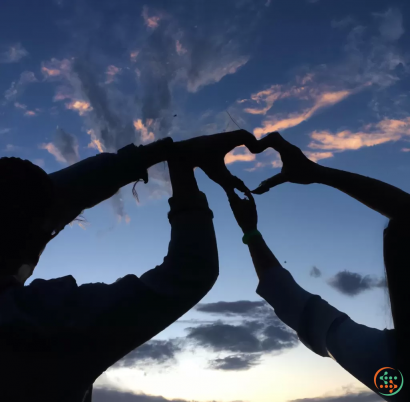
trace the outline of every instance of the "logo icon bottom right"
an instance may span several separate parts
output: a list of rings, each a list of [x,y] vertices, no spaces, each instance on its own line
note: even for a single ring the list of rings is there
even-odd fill
[[[389,367],[383,367],[377,371],[374,377],[374,382],[376,387],[381,395],[388,396],[392,396],[398,393],[402,389],[404,381],[403,382],[403,377],[400,371]]]

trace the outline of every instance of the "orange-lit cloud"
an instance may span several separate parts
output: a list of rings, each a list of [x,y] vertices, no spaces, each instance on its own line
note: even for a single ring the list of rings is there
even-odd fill
[[[305,151],[304,153],[310,160],[314,162],[318,162],[320,160],[330,158],[334,156],[335,155],[331,152],[315,152]]]
[[[149,16],[148,13],[148,9],[145,5],[143,8],[142,15],[143,18],[146,26],[153,29],[158,27],[161,17],[159,16]]]
[[[29,110],[25,112],[24,115],[25,116],[29,117],[33,117],[37,115],[35,111]]]
[[[141,141],[144,143],[150,142],[155,140],[155,136],[153,132],[149,131],[148,127],[150,127],[153,123],[152,119],[147,120],[147,127],[143,124],[141,119],[137,119],[139,120],[134,120],[134,126],[137,131],[140,132],[141,136]]]
[[[225,164],[229,164],[240,161],[243,162],[249,162],[255,160],[256,156],[256,155],[252,154],[245,146],[239,146],[227,154],[226,155],[224,160]],[[237,150],[244,151],[241,153],[237,153],[236,154]]]
[[[376,124],[370,124],[365,126],[362,131],[354,132],[348,130],[344,130],[336,133],[332,133],[328,131],[315,131],[310,135],[313,141],[308,145],[310,149],[315,149],[335,151],[356,150],[364,147],[368,147],[385,143],[399,140],[406,136],[410,136],[410,117],[403,120],[385,119]]]
[[[401,151],[404,152],[410,152],[410,148],[402,148]]]
[[[49,153],[55,157],[58,162],[66,163],[66,160],[61,153],[53,143],[45,143],[43,144],[39,145],[40,149],[44,149],[48,151]]]
[[[66,103],[66,108],[68,109],[77,111],[81,116],[88,112],[92,110],[92,108],[89,102],[78,100],[76,100],[69,103]]]
[[[261,127],[254,129],[255,136],[259,139],[263,135],[272,132],[282,130],[296,126],[312,117],[317,111],[323,108],[331,106],[341,101],[351,95],[353,91],[345,90],[332,92],[326,92],[315,96],[315,102],[313,106],[300,113],[293,113],[282,119],[273,116],[263,121]]]
[[[182,55],[186,53],[187,53],[187,49],[185,49],[182,45],[178,39],[176,42],[176,50],[178,55]]]
[[[97,137],[94,131],[94,130],[91,129],[87,131],[87,134],[90,135],[91,139],[91,141],[88,145],[88,149],[89,148],[97,149],[100,153],[102,153],[104,152],[104,148],[102,143],[101,142]]]
[[[132,62],[135,62],[138,56],[139,52],[138,50],[135,50],[130,53],[130,58]]]
[[[42,64],[41,70],[45,79],[58,77],[63,76],[67,77],[71,70],[71,61],[67,59],[57,60],[59,59],[52,58],[50,61],[44,62]]]
[[[48,68],[44,66],[42,66],[41,70],[44,75],[47,76],[57,76],[61,74],[61,71],[57,69]]]
[[[114,80],[116,75],[120,73],[122,69],[113,65],[109,65],[111,66],[108,66],[106,73],[107,76],[106,83],[112,83]]]

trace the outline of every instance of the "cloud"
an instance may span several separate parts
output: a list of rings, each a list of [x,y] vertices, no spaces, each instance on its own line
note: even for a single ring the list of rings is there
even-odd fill
[[[35,76],[33,72],[28,71],[24,71],[20,76],[19,80],[17,81],[12,82],[12,83],[9,89],[5,91],[4,96],[6,100],[7,101],[5,102],[14,100],[23,93],[26,86],[31,83],[37,82],[37,78]]]
[[[178,39],[176,42],[176,50],[178,55],[182,55],[187,53],[187,48],[186,50]]]
[[[311,95],[314,99],[314,105],[300,113],[298,112],[289,114],[286,118],[280,118],[276,116],[272,116],[262,122],[262,127],[255,128],[254,131],[255,136],[259,139],[265,134],[276,131],[283,130],[296,126],[307,120],[321,109],[335,105],[352,94],[352,91],[346,90],[340,90],[342,91],[327,92]]]
[[[195,47],[192,53],[191,66],[190,70],[188,72],[188,91],[194,93],[203,87],[208,85],[217,83],[227,75],[234,74],[249,61],[249,56],[235,56],[229,49],[228,45],[224,45],[204,42],[202,52],[200,46]]]
[[[89,129],[91,130],[87,130],[87,134],[90,135],[91,139],[91,141],[88,145],[88,149],[89,148],[97,149],[100,153],[102,153],[104,152],[104,148],[102,143],[101,142],[97,137],[94,131],[95,130]]]
[[[398,140],[410,135],[410,117],[401,120],[385,119],[375,124],[369,124],[364,127],[363,131],[355,132],[348,130],[341,131],[334,134],[327,131],[315,131],[309,135],[313,141],[309,143],[308,148],[333,151],[357,150],[363,147],[368,147]]]
[[[138,119],[133,122],[135,129],[140,133],[141,137],[141,141],[144,143],[151,142],[155,140],[155,136],[153,132],[148,130],[151,125],[152,125],[153,121],[152,119],[148,119],[147,126],[146,126],[142,123],[141,119]]]
[[[130,54],[130,59],[132,62],[136,62],[139,52],[138,50],[133,50],[135,51],[131,51]]]
[[[228,316],[234,316],[251,317],[257,315],[263,314],[267,314],[267,310],[269,307],[265,301],[253,301],[241,300],[243,301],[230,302],[226,302],[222,301],[214,303],[200,303],[196,308],[197,311],[205,313],[218,314]]]
[[[72,61],[68,59],[59,60],[53,57],[50,61],[43,62],[42,65],[41,70],[43,74],[45,80],[59,79],[62,77],[69,78],[71,73],[71,69]]]
[[[78,110],[90,111],[88,123],[97,135],[107,152],[115,152],[119,149],[136,141],[135,131],[131,117],[125,114],[121,114],[120,110],[115,110],[110,101],[108,93],[104,88],[97,83],[93,65],[89,61],[77,59],[73,64],[73,72],[78,83],[79,96],[83,98],[83,101],[76,101],[79,108]]]
[[[247,162],[249,162],[255,160],[256,156],[257,155],[252,154],[245,146],[239,146],[227,154],[226,155],[224,160],[225,164],[229,164],[240,161]],[[237,153],[238,151],[242,151],[242,153]]]
[[[153,29],[157,28],[161,19],[162,18],[158,15],[153,15],[149,16],[148,13],[148,9],[145,5],[143,8],[142,15],[145,25],[149,28]]]
[[[254,366],[258,361],[260,357],[259,355],[240,354],[238,355],[234,355],[228,356],[224,358],[218,358],[210,361],[210,367],[215,370],[233,371],[237,371],[248,370]]]
[[[10,132],[11,129],[9,128],[1,128],[0,131],[0,135],[6,134],[6,133]]]
[[[263,330],[264,323],[255,321],[246,322],[240,325],[233,325],[224,323],[219,321],[208,325],[202,325],[195,327],[187,328],[188,334],[187,339],[192,341],[201,346],[216,352],[255,353],[266,352],[276,352],[295,347],[298,343],[298,339],[295,333],[291,332],[282,324],[277,320],[274,325],[270,325]]]
[[[176,353],[181,351],[178,340],[174,339],[167,340],[152,340],[137,348],[113,365],[113,368],[124,367],[132,367],[140,364],[162,364],[174,361]]]
[[[369,275],[363,276],[357,273],[346,271],[341,271],[333,277],[328,280],[328,284],[330,285],[340,292],[346,295],[351,296],[355,296],[367,290],[370,290],[376,288],[385,287],[386,283],[384,278],[379,279],[372,277]]]
[[[28,52],[24,49],[20,43],[18,43],[12,46],[11,46],[7,49],[0,52],[0,64],[4,64],[13,63],[19,62],[20,60],[28,55]]]
[[[86,101],[76,100],[71,102],[70,102],[65,105],[67,109],[77,111],[80,116],[84,115],[85,113],[89,112],[93,109],[90,104],[90,103]]]
[[[410,152],[410,148],[402,148],[401,151],[404,152]]]
[[[382,37],[388,41],[395,41],[399,39],[403,35],[405,31],[403,27],[403,20],[402,15],[399,9],[395,8],[390,8],[384,13],[373,13],[374,17],[378,20],[379,24],[379,30]]]
[[[24,104],[20,104],[22,103],[15,102],[14,105],[16,108],[26,110],[27,108],[28,107]]]
[[[313,266],[310,272],[310,276],[315,277],[313,278],[317,278],[321,276],[322,274],[320,270],[315,266]]]
[[[32,110],[29,110],[25,112],[24,115],[24,116],[28,117],[32,117],[37,116],[37,113],[36,112]]]
[[[107,76],[106,83],[110,83],[114,82],[116,75],[120,74],[122,70],[122,69],[113,65],[111,65],[107,67],[106,76]]]
[[[369,391],[362,391],[360,392],[350,393],[350,392],[343,395],[333,396],[327,396],[312,398],[308,398],[296,399],[288,402],[380,402],[384,400],[379,396],[373,392]]]
[[[41,144],[40,148],[46,150],[55,157],[58,162],[65,163],[71,165],[79,161],[78,144],[77,138],[73,135],[66,132],[61,128],[57,128],[56,133],[54,141],[46,144]]]
[[[320,160],[330,158],[331,158],[335,155],[331,152],[315,152],[305,151],[304,154],[312,161],[316,163],[317,162]]]

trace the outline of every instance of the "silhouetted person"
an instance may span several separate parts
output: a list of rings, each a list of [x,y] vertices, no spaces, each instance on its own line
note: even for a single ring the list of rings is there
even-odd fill
[[[218,275],[218,256],[211,212],[204,194],[198,189],[193,171],[194,166],[198,166],[225,188],[246,188],[240,180],[231,175],[223,163],[224,155],[238,145],[248,142],[252,148],[257,142],[251,134],[240,131],[236,136],[231,133],[202,137],[175,143],[170,138],[145,146],[136,147],[132,144],[120,150],[116,154],[104,153],[87,159],[49,176],[39,167],[17,158],[0,158],[1,205],[0,274],[0,401],[80,402],[91,400],[92,383],[110,366],[166,328],[201,300],[212,287]],[[171,239],[167,255],[162,264],[138,277],[132,274],[119,279],[114,284],[94,283],[78,286],[74,278],[69,276],[49,280],[37,279],[27,286],[23,286],[32,273],[47,243],[83,211],[112,196],[122,186],[141,179],[148,182],[147,167],[168,159],[173,195],[169,202],[171,208],[168,217],[171,224]]]
[[[389,218],[390,222],[384,233],[384,257],[395,330],[379,330],[356,323],[344,313],[331,306],[319,296],[307,292],[296,283],[289,271],[283,268],[266,244],[262,236],[257,230],[257,211],[253,196],[242,200],[232,189],[227,192],[234,215],[244,234],[244,241],[248,246],[260,282],[257,291],[275,310],[276,314],[283,322],[296,331],[300,339],[307,347],[320,356],[331,357],[360,381],[375,392],[380,392],[374,384],[374,376],[380,368],[389,367],[400,370],[405,382],[409,381],[408,368],[410,366],[409,343],[409,301],[408,270],[410,266],[410,227],[409,223],[410,207],[410,195],[392,186],[370,178],[321,166],[309,160],[299,149],[285,140],[277,133],[272,133],[262,140],[264,147],[271,146],[280,153],[283,163],[282,172],[261,184],[253,193],[261,193],[273,186],[287,181],[302,184],[319,183],[329,185],[342,191]],[[397,395],[384,398],[390,401],[407,401],[406,384]]]

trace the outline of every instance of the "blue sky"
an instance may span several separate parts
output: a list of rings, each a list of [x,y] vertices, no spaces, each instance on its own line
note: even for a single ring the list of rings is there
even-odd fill
[[[377,178],[408,191],[410,122],[409,107],[409,3],[404,1],[297,0],[155,1],[48,0],[41,2],[3,0],[0,22],[0,156],[16,156],[33,161],[49,173],[101,152],[113,152],[129,143],[144,144],[168,135],[176,140],[237,129],[225,111],[229,112],[237,124],[260,137],[275,129],[320,164]],[[208,325],[245,332],[256,339],[259,335],[245,326],[251,311],[259,311],[261,299],[256,295],[257,278],[247,249],[229,207],[224,192],[198,169],[196,175],[200,189],[206,193],[213,212],[220,257],[220,275],[217,283],[202,302],[208,306],[208,313],[195,309],[158,336],[139,353],[126,360],[128,366],[110,368],[96,383],[98,400],[105,401],[120,392],[131,401],[153,401],[156,395],[169,400],[278,402],[302,399],[326,401],[337,395],[347,402],[368,399],[366,388],[329,359],[316,356],[288,334],[288,343],[259,355],[240,350],[231,344],[218,349],[209,338],[200,345],[197,336]],[[382,232],[388,220],[334,189],[319,185],[301,186],[286,183],[257,198],[259,228],[273,252],[303,288],[322,297],[356,321],[379,329],[392,328],[385,287],[379,285],[383,277]],[[137,206],[129,185],[121,190],[121,194],[84,213],[89,225],[67,227],[45,250],[32,279],[73,275],[78,283],[111,282],[131,272],[139,275],[161,263],[167,251],[170,229],[167,217],[170,189],[167,168],[161,164],[150,169],[150,183],[136,186],[142,202]],[[272,149],[255,156],[242,147],[227,155],[228,168],[252,189],[264,179],[280,171],[280,158]],[[229,317],[221,312],[221,300],[241,311]],[[153,348],[163,351],[159,358],[152,355]],[[317,278],[311,275],[314,266],[321,272]]]

